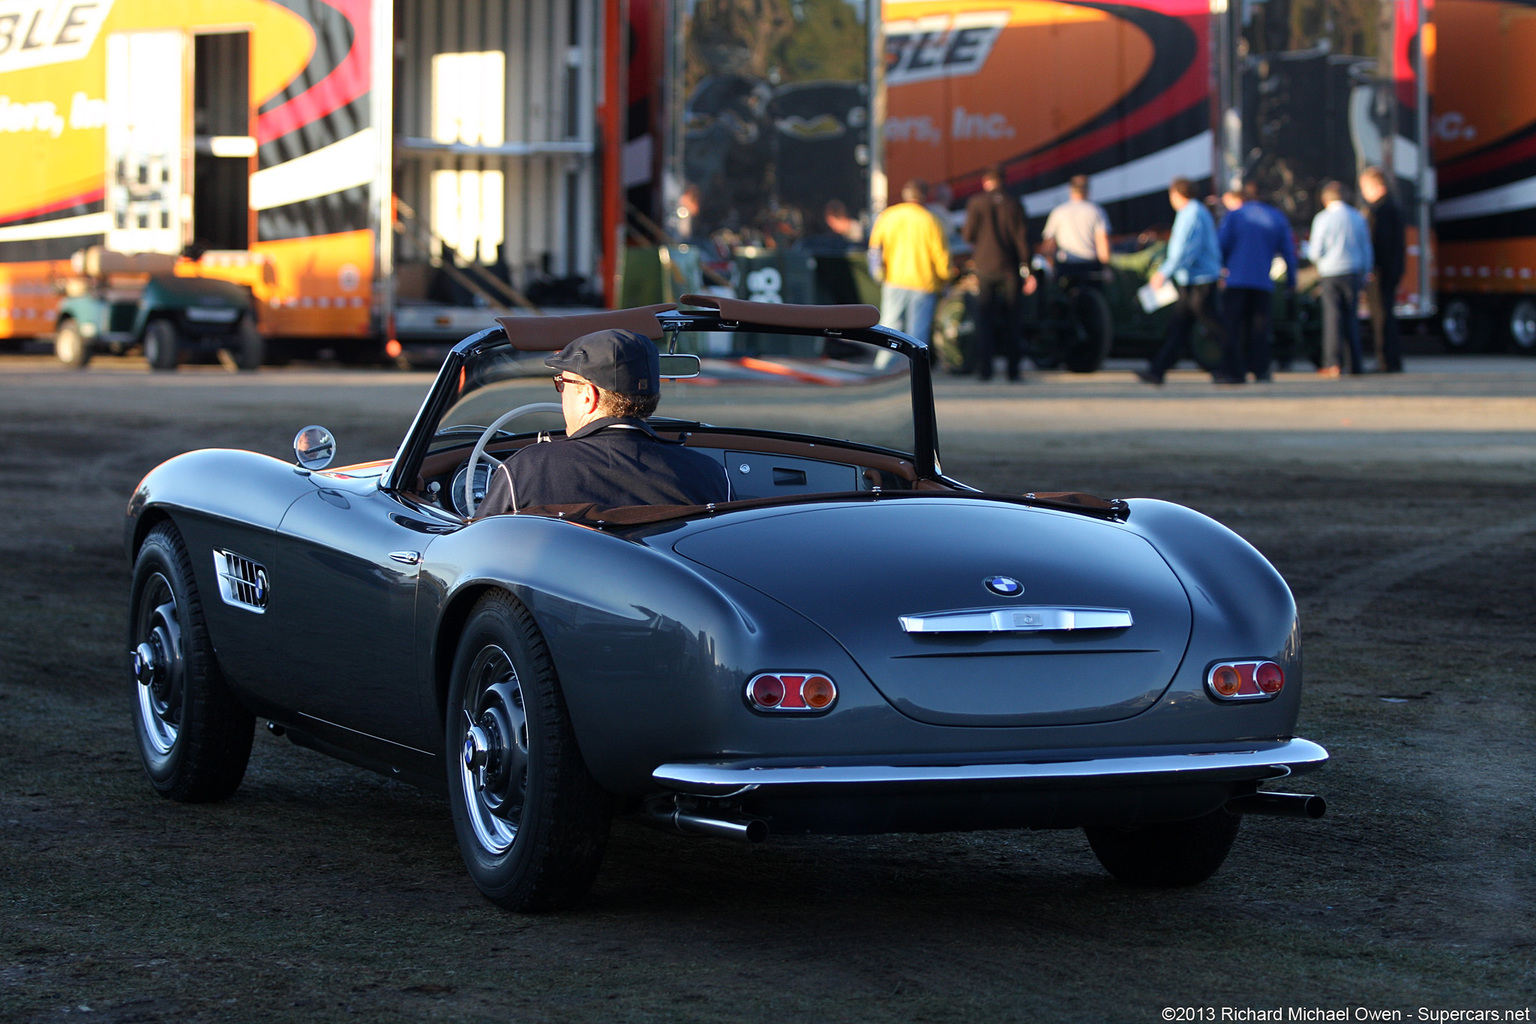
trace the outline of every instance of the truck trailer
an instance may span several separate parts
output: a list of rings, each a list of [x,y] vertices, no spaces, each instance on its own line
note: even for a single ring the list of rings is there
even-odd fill
[[[1536,9],[1529,4],[1499,0],[1436,0],[1435,109],[1431,132],[1440,186],[1433,220],[1440,244],[1438,287],[1442,308],[1442,334],[1448,348],[1464,351],[1507,348],[1536,355],[1536,62]]]
[[[57,329],[71,257],[86,250],[174,257],[175,276],[219,278],[247,289],[269,352],[307,355],[323,344],[344,357],[399,354],[403,345],[453,340],[488,321],[488,305],[513,305],[542,291],[554,301],[600,299],[603,281],[600,134],[618,115],[602,90],[603,41],[615,21],[597,0],[6,0],[0,7],[0,136],[7,156],[6,189],[0,192],[0,341],[51,336]]]
[[[1433,310],[1427,198],[1433,195],[1430,165],[1420,157],[1428,109],[1421,0],[1361,0],[1340,6],[1317,0],[1260,0],[1233,5],[1220,0],[1141,0],[1112,4],[1080,0],[884,0],[886,112],[883,162],[891,182],[923,177],[958,205],[978,189],[987,166],[1002,163],[1008,188],[1020,197],[1036,229],[1052,207],[1065,200],[1072,175],[1087,174],[1092,198],[1104,206],[1121,247],[1166,229],[1173,217],[1165,196],[1172,177],[1183,176],[1214,193],[1245,177],[1258,181],[1262,197],[1285,211],[1302,238],[1318,208],[1317,191],[1331,177],[1353,184],[1362,167],[1376,163],[1389,173],[1409,228],[1409,262],[1397,296],[1399,316],[1428,316]]]

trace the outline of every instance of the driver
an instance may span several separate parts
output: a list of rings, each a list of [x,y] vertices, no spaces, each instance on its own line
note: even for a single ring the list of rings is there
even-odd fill
[[[659,437],[644,420],[654,412],[659,400],[659,351],[648,337],[628,330],[612,329],[584,335],[544,361],[557,371],[553,384],[560,395],[567,436],[562,440],[528,445],[514,453],[492,475],[485,498],[476,511],[476,518],[535,506],[592,503],[604,508],[637,505],[699,505],[730,501],[730,484],[723,465],[708,456]]]

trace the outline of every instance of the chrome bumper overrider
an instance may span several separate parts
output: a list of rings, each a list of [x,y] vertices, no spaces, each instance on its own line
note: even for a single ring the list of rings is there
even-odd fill
[[[971,787],[983,785],[1005,788],[1048,788],[1059,785],[1140,785],[1269,780],[1316,769],[1328,761],[1328,751],[1314,742],[1296,738],[1262,749],[1134,756],[1043,762],[960,765],[794,765],[717,762],[664,764],[653,770],[653,780],[671,789],[701,795],[719,795],[721,791],[772,788],[782,791],[804,787],[897,790],[908,787]]]

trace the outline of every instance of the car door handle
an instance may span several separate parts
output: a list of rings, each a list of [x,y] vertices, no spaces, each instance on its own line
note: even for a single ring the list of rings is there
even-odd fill
[[[971,633],[1073,631],[1095,629],[1123,629],[1133,626],[1131,611],[1124,609],[1042,606],[1024,606],[1004,609],[967,609],[932,612],[898,616],[901,627],[906,633]]]
[[[390,552],[388,557],[394,561],[408,565],[416,565],[420,563],[422,557],[420,551],[403,550]]]

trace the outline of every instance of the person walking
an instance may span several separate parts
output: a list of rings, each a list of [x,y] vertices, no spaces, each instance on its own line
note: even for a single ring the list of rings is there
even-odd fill
[[[881,325],[900,330],[926,344],[930,341],[932,323],[938,292],[952,276],[949,252],[943,227],[924,204],[928,187],[919,179],[912,179],[901,188],[902,201],[883,210],[872,227],[869,243],[871,262],[882,270]]]
[[[993,378],[996,354],[1002,354],[1008,381],[1021,382],[1021,296],[1035,291],[1035,282],[1029,268],[1030,255],[1024,210],[1018,200],[1004,191],[1002,166],[989,167],[982,179],[983,190],[969,199],[961,237],[973,246],[972,263],[977,277],[978,291],[975,362],[977,375],[983,382]]]
[[[1212,338],[1224,344],[1224,330],[1212,307],[1221,270],[1221,252],[1214,222],[1189,179],[1179,176],[1171,182],[1168,195],[1175,214],[1170,240],[1163,263],[1148,281],[1155,290],[1171,279],[1178,293],[1163,346],[1153,358],[1146,370],[1137,371],[1138,378],[1147,383],[1162,384],[1167,372],[1180,358],[1188,345],[1193,328],[1198,321]]]
[[[1250,371],[1258,382],[1271,380],[1271,349],[1274,281],[1270,273],[1276,256],[1285,260],[1287,291],[1294,293],[1297,279],[1296,248],[1289,224],[1280,210],[1259,200],[1257,184],[1251,181],[1222,195],[1226,211],[1217,233],[1226,274],[1222,300],[1226,336],[1223,348],[1222,378],[1231,383],[1244,383]]]
[[[1363,373],[1363,354],[1356,310],[1361,282],[1374,264],[1370,230],[1361,214],[1347,203],[1347,187],[1339,181],[1329,181],[1319,190],[1324,207],[1313,219],[1310,232],[1310,257],[1318,272],[1322,319],[1322,363],[1317,374],[1334,379],[1341,375],[1341,340],[1348,343],[1349,373]]]
[[[1394,308],[1396,289],[1405,269],[1405,231],[1400,209],[1391,194],[1385,174],[1379,167],[1367,166],[1359,176],[1360,195],[1366,204],[1365,216],[1370,232],[1374,264],[1366,295],[1373,333],[1376,372],[1402,372],[1403,368],[1399,328]]]

